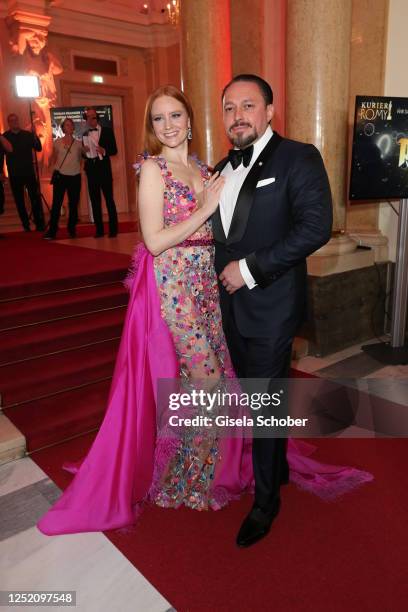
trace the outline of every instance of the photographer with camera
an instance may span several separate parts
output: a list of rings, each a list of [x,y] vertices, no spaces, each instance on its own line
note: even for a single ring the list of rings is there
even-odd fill
[[[45,239],[52,240],[56,238],[61,209],[65,193],[66,191],[68,195],[69,218],[68,219],[68,233],[71,238],[76,238],[76,226],[78,219],[78,207],[80,195],[81,183],[81,163],[83,150],[82,143],[74,138],[74,123],[71,118],[66,118],[63,122],[61,126],[64,136],[54,141],[52,160],[55,162],[51,182],[53,186],[53,199],[49,226],[48,230],[44,236]]]
[[[30,221],[25,202],[24,191],[27,190],[31,203],[32,214],[37,231],[44,231],[44,217],[39,189],[36,176],[33,157],[33,151],[38,152],[42,150],[41,142],[34,132],[24,130],[20,128],[19,117],[14,113],[10,113],[7,118],[9,129],[2,136],[11,144],[11,150],[6,149],[2,140],[5,150],[9,181],[18,212],[24,231],[30,231]]]
[[[6,153],[12,153],[13,149],[11,143],[0,133],[0,215],[4,213],[4,207],[5,199],[4,188],[3,184],[5,180],[5,177],[3,173],[4,162],[4,158]]]

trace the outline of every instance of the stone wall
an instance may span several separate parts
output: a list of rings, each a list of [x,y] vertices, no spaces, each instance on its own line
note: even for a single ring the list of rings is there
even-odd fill
[[[298,335],[309,340],[309,353],[318,356],[323,356],[343,349],[383,334],[385,315],[385,297],[388,263],[381,263],[377,265],[322,277],[308,276],[308,320]]]

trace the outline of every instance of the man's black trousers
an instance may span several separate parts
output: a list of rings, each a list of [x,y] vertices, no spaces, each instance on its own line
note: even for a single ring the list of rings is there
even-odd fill
[[[88,182],[88,189],[92,207],[93,216],[97,234],[102,235],[104,231],[102,212],[102,192],[104,196],[109,219],[109,230],[110,234],[116,234],[118,229],[117,211],[113,195],[113,186],[111,172],[106,169],[105,165],[97,161],[95,162],[88,162],[88,166],[86,171]]]
[[[29,229],[29,216],[26,209],[24,197],[24,189],[26,188],[31,202],[32,212],[36,229],[40,231],[44,230],[44,217],[41,200],[35,175],[28,176],[10,176],[9,179],[11,188],[21,222],[24,229]]]
[[[229,318],[224,327],[227,342],[234,368],[238,378],[280,379],[286,379],[289,374],[293,338],[283,338],[279,336],[279,329],[275,337],[261,338],[246,338],[241,335],[236,325],[232,311]],[[287,438],[259,437],[253,437],[253,468],[255,480],[255,504],[268,512],[279,493],[280,485],[287,482],[289,477],[289,468],[286,457]]]

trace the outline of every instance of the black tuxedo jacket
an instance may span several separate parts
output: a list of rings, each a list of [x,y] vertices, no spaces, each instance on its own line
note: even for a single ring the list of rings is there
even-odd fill
[[[306,257],[322,246],[330,239],[332,224],[332,206],[329,182],[320,153],[314,146],[282,138],[276,131],[253,165],[241,188],[234,212],[228,237],[224,233],[219,210],[211,217],[215,244],[215,265],[218,276],[230,261],[245,258],[251,273],[258,285],[250,291],[246,285],[230,296],[219,282],[221,308],[224,326],[233,312],[238,331],[245,337],[274,337],[286,339],[294,336],[306,313],[307,283]],[[227,157],[216,165],[214,171],[221,171],[228,162]],[[262,179],[275,179],[264,186],[256,186]]]
[[[105,149],[105,154],[101,161],[98,158],[98,163],[96,164],[87,157],[85,161],[85,172],[90,173],[94,172],[112,178],[112,173],[111,168],[110,157],[117,154],[117,148],[115,136],[113,130],[108,127],[101,127],[101,131],[98,144]],[[83,136],[88,136],[89,132],[88,130],[84,132]]]

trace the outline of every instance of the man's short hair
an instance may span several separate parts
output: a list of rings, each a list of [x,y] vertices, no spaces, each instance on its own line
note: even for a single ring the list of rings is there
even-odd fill
[[[228,88],[234,83],[239,82],[250,82],[254,83],[258,86],[265,101],[265,105],[269,105],[273,103],[273,92],[271,86],[263,79],[257,75],[253,74],[239,74],[232,79],[224,88],[222,94],[222,102]]]
[[[11,117],[17,117],[18,119],[18,115],[15,113],[14,112],[10,113],[7,117],[7,121],[9,121]]]

